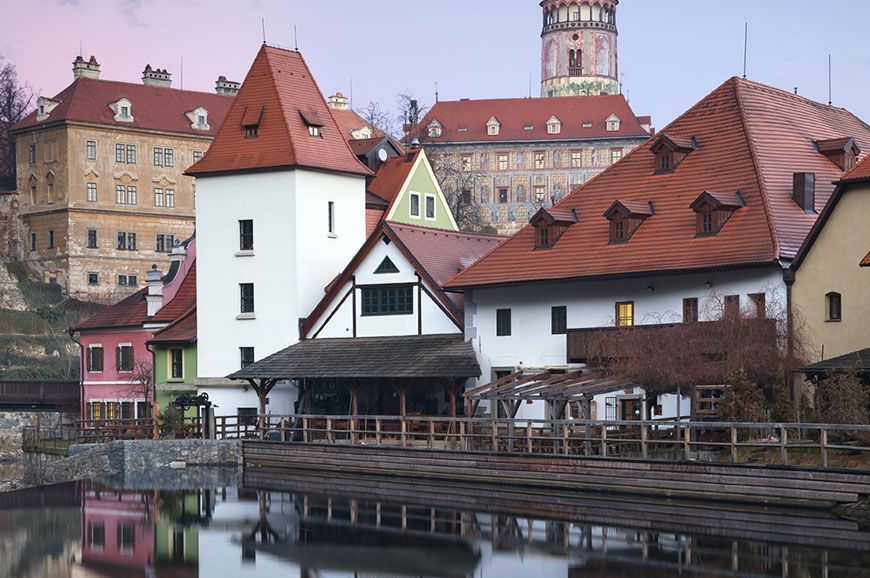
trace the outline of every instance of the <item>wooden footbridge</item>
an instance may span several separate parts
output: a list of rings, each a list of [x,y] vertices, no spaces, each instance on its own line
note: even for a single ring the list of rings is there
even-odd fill
[[[77,381],[35,380],[0,380],[0,411],[59,411],[66,412],[79,410],[81,397],[81,384]]]

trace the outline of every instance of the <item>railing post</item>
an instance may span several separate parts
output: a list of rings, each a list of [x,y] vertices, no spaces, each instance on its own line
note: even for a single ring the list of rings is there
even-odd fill
[[[302,424],[303,425],[302,438],[303,443],[307,443],[309,442],[308,419],[307,417],[303,417]]]
[[[430,417],[429,422],[429,431],[428,448],[433,450],[434,444],[434,420]]]
[[[381,432],[381,420],[380,418],[376,418],[375,427],[376,425],[376,445],[380,446],[382,437]]]
[[[601,431],[601,457],[607,457],[607,426],[602,424]]]
[[[569,442],[568,429],[569,424],[567,422],[563,422],[562,427],[562,438],[563,454],[567,456],[570,452]]]
[[[730,439],[731,463],[737,463],[737,443],[738,437],[737,432],[737,428],[731,425],[730,430]]]
[[[334,439],[332,429],[332,420],[329,416],[326,419],[326,425],[327,443],[333,443]]]
[[[827,452],[827,429],[821,429],[820,438],[821,466],[826,469],[828,465]]]
[[[531,454],[533,450],[532,449],[532,425],[531,421],[527,421],[526,431],[527,449],[527,453]]]
[[[286,417],[281,417],[280,423],[281,435],[281,440],[282,442],[286,442]]]
[[[492,446],[493,452],[498,452],[498,443],[497,439],[498,431],[498,426],[497,422],[493,419],[492,424]]]
[[[684,434],[684,459],[688,462],[691,458],[691,448],[692,428],[691,424],[687,424]]]
[[[787,450],[787,430],[785,426],[781,424],[780,428],[781,434],[781,459],[782,465],[788,465]]]
[[[647,425],[641,425],[641,436],[642,456],[645,460],[648,456],[648,432]]]
[[[357,430],[356,423],[356,419],[352,417],[349,421],[350,437],[350,441],[351,445],[355,445],[357,439],[356,428]]]
[[[406,432],[407,428],[405,416],[400,416],[400,435],[401,447],[406,447]]]
[[[467,450],[466,443],[467,441],[465,435],[465,421],[460,421],[459,428],[460,442],[459,446],[461,450]]]

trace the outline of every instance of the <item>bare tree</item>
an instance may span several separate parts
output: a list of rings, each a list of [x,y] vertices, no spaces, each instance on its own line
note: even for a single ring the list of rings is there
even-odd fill
[[[153,368],[151,360],[135,360],[129,386],[127,392],[134,399],[142,399],[146,400],[147,411],[150,417],[155,388]],[[138,416],[141,417],[149,417],[147,416]]]
[[[487,176],[483,171],[473,169],[473,157],[468,158],[468,164],[464,165],[461,155],[457,160],[454,155],[442,154],[432,159],[435,175],[458,225],[461,230],[472,232],[496,232],[493,228],[482,221],[480,207],[475,200],[475,192],[480,189],[479,183]]]
[[[33,91],[29,85],[19,83],[15,66],[8,62],[4,63],[2,56],[0,56],[0,189],[7,188],[12,188],[16,187],[15,172],[16,165],[15,156],[15,140],[9,129],[27,115],[31,108],[33,100]]]
[[[369,103],[357,111],[366,122],[385,133],[393,138],[399,138],[394,115],[381,107],[380,103],[373,101],[369,101]]]
[[[396,100],[397,112],[396,119],[403,128],[404,144],[410,144],[415,138],[422,143],[423,131],[418,130],[418,125],[425,116],[429,109],[428,105],[411,91],[406,89],[405,92],[399,94]]]

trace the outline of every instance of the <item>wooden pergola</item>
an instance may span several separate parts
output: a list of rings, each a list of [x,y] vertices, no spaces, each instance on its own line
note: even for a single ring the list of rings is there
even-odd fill
[[[552,369],[522,371],[512,373],[488,384],[466,391],[465,397],[470,406],[470,415],[474,415],[481,401],[488,400],[499,404],[507,416],[515,418],[522,402],[544,401],[552,411],[551,417],[556,418],[563,415],[568,404],[574,402],[579,404],[582,419],[591,419],[591,402],[595,396],[636,387],[636,383],[623,379],[603,376],[599,371],[592,369],[584,369],[567,372],[562,372]]]

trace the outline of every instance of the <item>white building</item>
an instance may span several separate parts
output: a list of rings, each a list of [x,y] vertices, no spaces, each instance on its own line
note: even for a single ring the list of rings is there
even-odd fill
[[[587,337],[604,327],[704,322],[738,309],[750,316],[783,318],[789,306],[789,264],[834,189],[833,184],[855,160],[855,149],[870,146],[870,128],[847,111],[749,81],[732,78],[643,145],[551,209],[541,209],[523,230],[444,285],[449,290],[465,291],[466,337],[473,340],[483,374],[478,386],[523,369],[568,371],[591,359]],[[618,419],[635,416],[644,393],[637,387],[596,396],[592,417]],[[661,417],[676,416],[676,396],[659,399]],[[541,404],[522,405],[517,417],[544,418]],[[685,417],[690,406],[685,400],[679,412]]]
[[[220,131],[203,159],[187,171],[197,177],[198,292],[198,385],[218,406],[217,414],[251,413],[259,406],[255,392],[225,378],[229,374],[298,341],[300,323],[323,297],[325,287],[338,275],[365,240],[365,184],[370,171],[352,154],[303,58],[299,53],[263,44]],[[286,383],[277,385],[268,396],[268,412],[292,414],[296,388]]]

